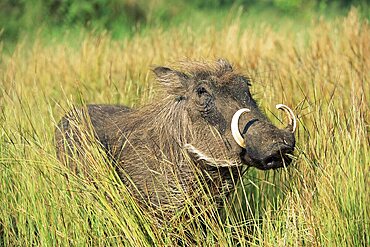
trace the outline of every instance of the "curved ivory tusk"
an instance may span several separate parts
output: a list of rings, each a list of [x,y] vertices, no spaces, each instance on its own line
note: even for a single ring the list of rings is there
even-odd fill
[[[243,148],[247,147],[246,146],[246,144],[243,138],[240,133],[239,128],[239,119],[241,115],[245,112],[249,112],[250,110],[246,108],[241,108],[243,109],[240,109],[233,115],[231,123],[231,129],[232,135],[237,144]]]
[[[276,107],[277,109],[284,110],[287,114],[289,118],[289,125],[293,126],[292,127],[292,133],[294,133],[296,129],[296,118],[292,110],[287,106],[283,104],[277,104]]]

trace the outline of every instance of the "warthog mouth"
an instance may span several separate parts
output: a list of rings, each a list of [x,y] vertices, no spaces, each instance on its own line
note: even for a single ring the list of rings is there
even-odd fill
[[[285,152],[281,154],[276,154],[271,156],[260,162],[257,167],[262,170],[275,169],[277,169],[282,167],[286,167],[290,164],[292,160],[287,152]]]

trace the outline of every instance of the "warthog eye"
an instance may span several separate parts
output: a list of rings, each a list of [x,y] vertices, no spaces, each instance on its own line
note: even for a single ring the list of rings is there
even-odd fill
[[[196,96],[197,94],[196,104],[200,107],[199,110],[204,113],[205,112],[209,112],[213,107],[214,106],[211,94],[209,92],[204,85],[199,85],[195,90]]]
[[[206,89],[202,86],[199,86],[196,90],[196,91],[199,97],[200,96],[201,96],[207,93],[208,93]]]

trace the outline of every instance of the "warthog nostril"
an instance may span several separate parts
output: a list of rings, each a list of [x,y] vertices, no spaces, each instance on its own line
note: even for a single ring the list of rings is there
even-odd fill
[[[290,163],[291,159],[288,156],[284,155],[277,154],[267,157],[262,163],[263,169],[280,168],[278,167],[288,166]]]
[[[264,164],[266,164],[266,165],[275,163],[283,161],[282,160],[282,156],[280,156],[276,154],[268,157],[264,160]]]
[[[287,165],[289,165],[292,159],[288,156],[293,152],[293,148],[289,146],[285,145],[279,145],[275,152],[272,152],[272,154],[266,157],[262,160],[262,163],[263,169],[278,168]]]

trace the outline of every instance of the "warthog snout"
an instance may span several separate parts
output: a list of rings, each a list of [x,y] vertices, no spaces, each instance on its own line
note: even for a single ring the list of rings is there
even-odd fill
[[[292,161],[291,156],[294,150],[295,142],[294,133],[296,126],[296,119],[291,109],[284,105],[280,104],[276,107],[285,111],[289,118],[289,123],[287,127],[283,129],[279,129],[269,122],[265,117],[246,108],[240,109],[234,114],[231,125],[232,133],[235,140],[242,149],[240,154],[242,162],[252,166],[254,166],[262,170],[273,169],[289,165]],[[239,121],[242,114],[248,114],[250,115],[249,119],[243,128],[243,131],[239,132],[239,127],[244,125]]]

